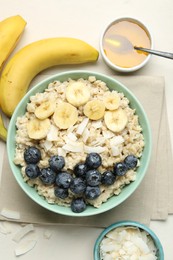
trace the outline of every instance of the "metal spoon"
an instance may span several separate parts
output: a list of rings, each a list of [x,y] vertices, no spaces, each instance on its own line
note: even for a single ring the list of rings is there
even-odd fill
[[[105,41],[106,43],[110,44],[110,45],[114,51],[123,52],[127,52],[134,49],[137,50],[147,53],[148,53],[159,56],[171,59],[173,59],[173,53],[164,52],[150,49],[136,46],[133,46],[131,42],[125,37],[120,35],[113,35],[109,37],[111,38],[106,38]]]
[[[152,54],[166,58],[173,59],[173,53],[164,52],[150,49],[140,47],[134,46],[134,49],[142,51],[148,53]]]

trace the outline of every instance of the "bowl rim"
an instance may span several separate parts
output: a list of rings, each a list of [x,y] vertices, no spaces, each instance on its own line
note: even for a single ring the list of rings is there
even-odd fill
[[[48,210],[62,215],[78,217],[89,216],[96,215],[105,212],[114,208],[120,204],[128,198],[138,187],[142,181],[145,175],[151,158],[152,146],[151,128],[145,111],[144,110],[142,105],[131,91],[119,81],[110,76],[104,75],[106,74],[85,70],[73,70],[59,73],[52,75],[41,81],[31,88],[22,99],[17,106],[11,118],[8,130],[7,141],[7,151],[10,167],[15,178],[19,185],[26,194],[35,202],[44,208],[48,209]],[[61,81],[60,77],[61,78],[65,78],[66,80],[69,78],[75,79],[82,78],[88,78],[89,76],[93,76],[104,81],[108,80],[113,84],[118,85],[122,89],[121,91],[129,94],[133,99],[141,111],[143,116],[146,123],[146,128],[148,136],[148,148],[147,159],[143,168],[143,172],[137,182],[137,180],[131,183],[131,189],[121,198],[120,193],[118,203],[114,203],[108,206],[103,203],[104,207],[105,208],[101,207],[97,209],[89,211],[86,210],[80,213],[75,213],[70,210],[63,211],[64,207],[53,204],[49,204],[46,200],[41,201],[37,198],[30,194],[29,190],[25,187],[26,183],[19,181],[19,176],[15,173],[14,168],[19,168],[13,163],[13,159],[11,155],[11,146],[15,145],[15,141],[13,138],[11,141],[13,131],[16,132],[15,128],[15,124],[16,120],[19,115],[18,114],[23,103],[25,104],[25,108],[29,100],[29,97],[34,94],[34,95],[38,92],[44,92],[37,90],[40,86],[45,85],[44,90],[48,85],[50,83],[57,79]],[[58,207],[60,207],[58,211]]]
[[[146,225],[141,223],[137,221],[125,220],[121,221],[119,221],[112,224],[107,227],[100,233],[95,242],[94,247],[93,253],[94,255],[94,260],[100,260],[99,254],[100,246],[101,241],[102,241],[106,234],[115,229],[119,227],[128,226],[137,227],[147,232],[151,237],[156,247],[159,252],[159,259],[157,260],[164,260],[164,252],[163,247],[158,237],[153,230],[152,230],[147,226]]]
[[[150,59],[152,55],[150,53],[144,60],[144,61],[137,65],[129,68],[124,68],[117,65],[110,61],[108,57],[106,55],[103,48],[103,39],[106,32],[111,25],[115,23],[120,21],[124,21],[128,20],[129,21],[133,21],[142,26],[148,34],[150,41],[151,45],[151,49],[152,49],[154,45],[152,33],[148,26],[149,25],[144,24],[141,20],[135,17],[126,16],[122,17],[118,17],[117,18],[112,20],[107,24],[106,24],[102,30],[99,42],[100,50],[102,57],[104,61],[108,66],[114,70],[125,73],[132,72],[138,70],[146,65]]]

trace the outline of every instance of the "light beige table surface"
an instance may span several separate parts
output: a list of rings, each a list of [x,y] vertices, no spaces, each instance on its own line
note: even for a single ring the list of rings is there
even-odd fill
[[[160,0],[156,1],[152,0],[141,1],[137,0],[76,0],[36,0],[32,1],[18,0],[0,0],[0,21],[9,16],[20,14],[27,22],[27,26],[20,42],[13,53],[30,42],[49,37],[75,37],[83,40],[94,46],[95,48],[99,49],[99,38],[103,28],[108,22],[119,16],[129,16],[140,19],[150,28],[153,35],[155,48],[164,51],[173,52],[173,22],[172,18],[173,10],[173,0]],[[89,228],[66,226],[50,226],[35,226],[35,232],[29,235],[28,237],[37,239],[37,243],[34,249],[28,253],[19,258],[23,260],[37,259],[46,260],[62,259],[63,260],[89,260],[93,259],[92,251],[94,243],[101,230],[97,228]],[[148,65],[144,68],[133,75],[151,75],[164,76],[166,84],[166,94],[169,124],[171,133],[171,142],[173,143],[173,69],[173,61],[166,59],[153,56]],[[169,216],[168,220],[163,222],[156,221],[152,221],[150,226],[160,239],[163,245],[165,253],[165,260],[173,260],[173,216]],[[19,228],[19,224],[14,224],[10,223],[11,234],[7,235],[0,234],[0,259],[5,260],[11,260],[16,259],[14,252],[16,244],[12,239],[14,232]],[[109,75],[116,74],[105,65],[101,57],[97,63],[82,66],[82,69],[92,70],[105,73]],[[60,71],[75,69],[75,66],[66,66],[62,67],[58,67],[44,71],[44,74],[51,75]],[[51,231],[52,235],[49,240],[44,238],[45,229]],[[4,147],[4,143],[0,141],[0,155]],[[0,158],[0,170],[2,165],[2,158]],[[37,82],[38,76],[32,83]]]

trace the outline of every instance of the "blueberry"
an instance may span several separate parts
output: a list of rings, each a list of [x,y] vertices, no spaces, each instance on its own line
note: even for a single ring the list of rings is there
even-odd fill
[[[116,178],[116,176],[113,172],[113,171],[108,170],[106,171],[102,174],[101,183],[108,186],[113,184],[115,182]]]
[[[41,154],[40,150],[35,147],[31,147],[27,148],[24,152],[24,159],[27,164],[35,164],[39,162],[41,158]]]
[[[122,176],[125,175],[128,170],[128,169],[125,163],[123,162],[119,162],[120,163],[116,163],[114,166],[114,174],[118,176]]]
[[[77,163],[79,164],[76,164],[73,170],[75,175],[78,177],[85,178],[86,172],[88,170],[86,164],[82,163]]]
[[[86,158],[86,162],[85,162],[87,166],[91,169],[96,169],[102,164],[102,160],[100,155],[97,153],[92,153],[88,154]]]
[[[101,174],[98,170],[92,169],[94,170],[90,170],[86,172],[86,179],[87,185],[92,186],[96,186],[100,184],[101,182]]]
[[[86,188],[86,183],[83,179],[79,178],[74,178],[73,181],[70,186],[70,190],[75,194],[83,194]]]
[[[87,186],[86,188],[85,195],[86,199],[88,199],[92,200],[98,198],[101,193],[99,186],[91,187],[92,186]]]
[[[61,188],[57,187],[55,187],[54,192],[55,196],[59,198],[64,199],[68,197],[69,193],[68,194],[68,189]]]
[[[67,189],[69,188],[71,183],[72,183],[73,179],[70,173],[66,172],[61,172],[57,175],[56,179],[56,183],[59,187]]]
[[[55,183],[56,175],[56,173],[49,168],[43,168],[42,167],[41,172],[40,176],[39,176],[42,182],[47,185],[50,185]]]
[[[71,206],[71,210],[75,213],[79,213],[83,212],[86,208],[86,204],[83,198],[76,198],[72,200]]]
[[[124,160],[124,162],[126,165],[128,169],[132,169],[136,167],[138,162],[138,160],[136,156],[132,155],[128,155]]]
[[[65,161],[63,156],[53,155],[55,156],[52,156],[49,160],[49,165],[52,170],[56,172],[61,171],[65,165]]]
[[[39,167],[35,164],[28,164],[25,169],[25,172],[27,176],[31,179],[35,179],[36,178],[40,175],[40,171]]]

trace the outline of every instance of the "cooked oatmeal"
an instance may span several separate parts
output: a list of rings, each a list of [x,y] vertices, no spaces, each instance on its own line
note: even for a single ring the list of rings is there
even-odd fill
[[[123,187],[136,179],[136,170],[139,165],[144,145],[144,140],[141,127],[134,109],[130,107],[129,101],[123,94],[113,90],[111,93],[105,82],[96,79],[93,75],[86,80],[81,78],[76,80],[69,79],[63,82],[57,81],[50,83],[43,93],[39,93],[30,97],[30,101],[27,105],[26,112],[23,116],[17,118],[16,147],[14,163],[21,166],[21,171],[24,181],[36,189],[38,193],[46,199],[48,203],[69,206],[74,197],[80,197],[69,190],[68,196],[64,199],[58,198],[54,191],[56,184],[46,185],[39,178],[31,179],[27,176],[25,170],[27,165],[24,159],[24,151],[29,147],[35,147],[39,149],[41,153],[41,159],[38,163],[39,169],[49,167],[49,159],[54,155],[64,156],[65,160],[65,165],[63,170],[74,176],[73,170],[76,164],[81,162],[85,162],[87,154],[94,153],[101,154],[102,162],[98,169],[101,174],[108,170],[112,170],[113,165],[123,161],[127,156],[132,154],[138,159],[138,163],[134,169],[130,169],[122,176],[117,176],[116,181],[111,185],[100,184],[100,188],[101,194],[95,199],[85,199],[86,203],[98,208],[102,203],[107,201],[111,196],[118,195],[121,191]],[[85,99],[80,98],[76,101],[74,95],[67,95],[68,87],[76,83],[86,88]],[[111,121],[115,111],[118,111],[122,117],[119,124],[115,126]],[[70,120],[65,120],[69,115],[57,113],[63,109],[64,104],[69,105],[70,113]],[[109,94],[116,96],[118,104],[116,108],[112,107],[112,102],[109,98]],[[33,128],[38,121],[43,125],[40,132],[34,131]],[[48,103],[49,111],[47,115],[43,114]],[[102,110],[96,111],[100,104],[104,107]],[[91,111],[90,101],[95,101]],[[64,116],[64,122],[61,121]]]

